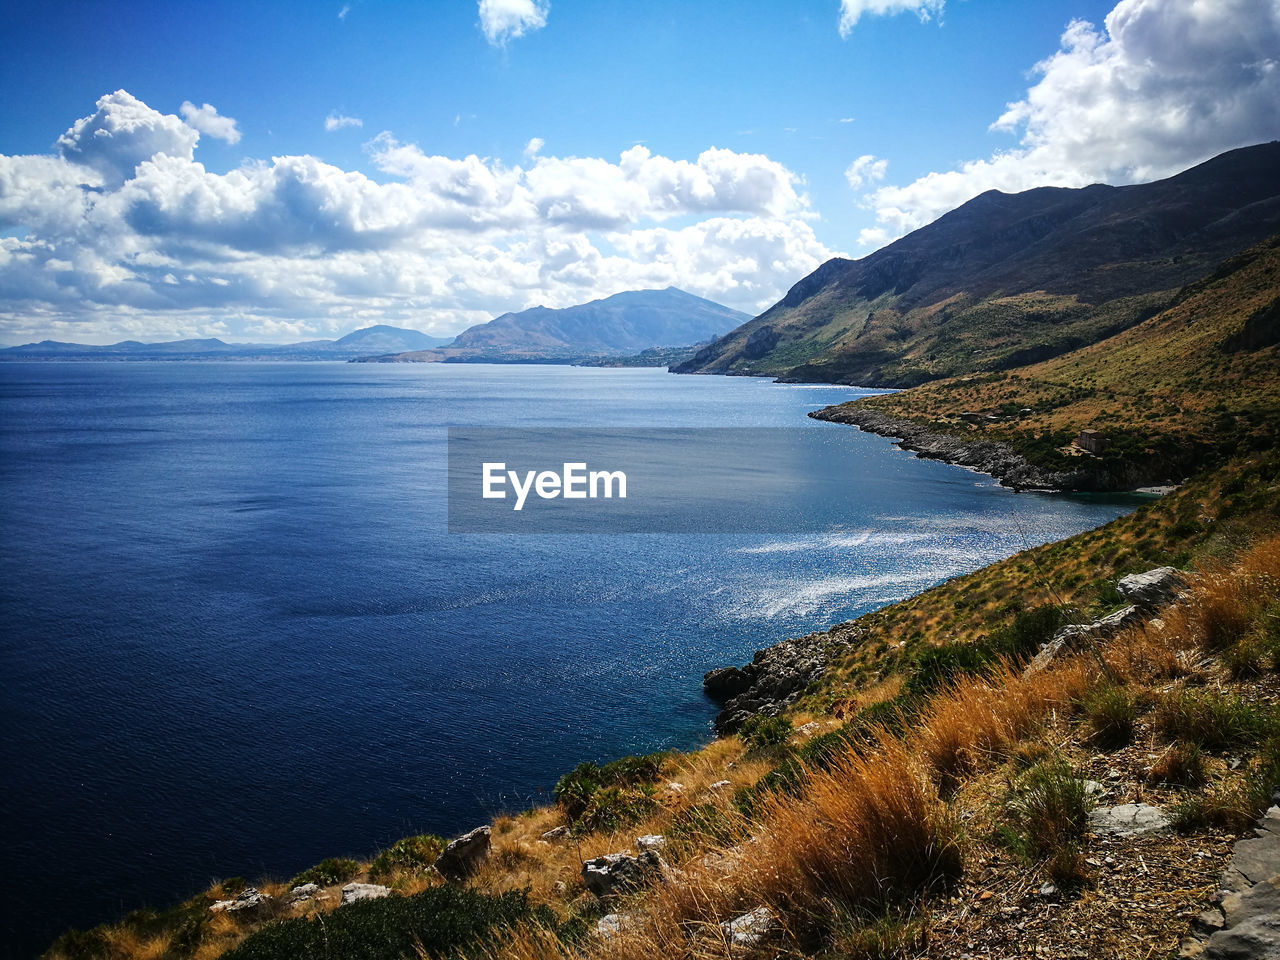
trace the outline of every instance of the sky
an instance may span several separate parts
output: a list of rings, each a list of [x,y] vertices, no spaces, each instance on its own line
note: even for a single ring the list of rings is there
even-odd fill
[[[337,336],[379,322],[447,336],[509,310],[580,303],[626,290],[673,286],[756,314],[831,256],[862,257],[984,191],[1158,180],[1234,147],[1280,138],[1280,0],[366,0],[239,3],[6,0],[0,11],[0,344],[50,339],[92,343],[213,336],[229,341],[283,342]]]

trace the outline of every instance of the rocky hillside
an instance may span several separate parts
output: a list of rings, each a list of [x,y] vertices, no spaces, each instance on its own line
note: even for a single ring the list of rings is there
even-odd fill
[[[1178,291],[1168,309],[1107,339],[1055,358],[1007,372],[947,379],[901,392],[828,408],[812,415],[820,419],[855,424],[872,432],[901,438],[903,445],[929,457],[960,463],[995,475],[1011,486],[1069,489],[1131,489],[1140,485],[1168,484],[1247,451],[1272,449],[1280,435],[1280,234],[1220,264],[1214,272]],[[1082,429],[1096,432],[1099,446],[1089,451],[1076,442]]]
[[[990,191],[862,260],[831,260],[800,282],[777,304],[675,368],[675,372],[770,375],[785,379],[904,387],[943,377],[1009,369],[1053,357],[1108,337],[1161,311],[1180,288],[1210,273],[1221,260],[1280,230],[1280,142],[1232,151],[1164,181],[1124,187],[1041,188],[1014,195]]]

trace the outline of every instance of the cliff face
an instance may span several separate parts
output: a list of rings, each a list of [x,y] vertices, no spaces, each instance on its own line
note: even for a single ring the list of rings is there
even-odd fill
[[[770,375],[784,379],[903,387],[951,375],[1010,368],[1062,354],[1131,327],[1164,308],[1179,288],[1209,273],[1219,261],[1280,230],[1280,143],[1268,143],[1227,153],[1167,180],[1127,187],[1039,188],[1011,196],[992,190],[862,260],[831,260],[795,285],[775,306],[712,343],[673,372]]]

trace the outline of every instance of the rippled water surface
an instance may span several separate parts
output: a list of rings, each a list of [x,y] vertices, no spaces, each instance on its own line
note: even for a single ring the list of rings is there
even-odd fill
[[[3,745],[3,874],[17,884],[1,899],[14,955],[31,953],[68,924],[92,924],[145,902],[164,904],[228,875],[288,875],[330,854],[366,854],[408,832],[453,833],[543,794],[572,763],[706,741],[715,707],[701,695],[700,674],[784,637],[830,625],[1037,542],[1058,539],[1120,515],[1128,504],[1011,493],[963,469],[917,460],[882,439],[805,418],[807,410],[860,395],[853,388],[785,386],[744,378],[675,377],[656,370],[454,365],[0,363],[0,584]],[[480,536],[445,533],[445,428],[493,424],[512,426],[784,426],[825,431],[856,454],[857,470],[841,466],[844,495],[810,504],[825,532],[795,536],[631,535]]]

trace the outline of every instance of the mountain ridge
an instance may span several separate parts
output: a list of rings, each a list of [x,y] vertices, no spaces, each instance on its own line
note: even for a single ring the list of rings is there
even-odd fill
[[[1061,354],[1112,335],[1159,312],[1183,286],[1210,272],[1221,260],[1265,238],[1280,225],[1280,141],[1230,151],[1163,181],[1118,187],[1096,184],[1081,188],[1040,187],[1017,194],[988,191],[891,244],[859,260],[832,259],[793,286],[778,303],[709,346],[672,372],[766,375],[785,380],[904,387],[952,375],[1010,368]]]
[[[648,351],[663,351],[707,342],[749,319],[749,315],[674,287],[623,292],[566,308],[533,307],[519,312],[509,312],[461,332],[447,348],[370,358],[382,362],[529,362],[572,361],[592,358],[633,356]]]
[[[105,345],[92,345],[48,340],[0,349],[0,361],[51,360],[244,359],[350,359],[391,348],[421,349],[448,344],[452,338],[438,338],[410,329],[378,324],[353,331],[335,340],[316,340],[281,345],[249,343],[229,343],[217,338],[192,338],[170,341],[148,342],[127,340]]]

